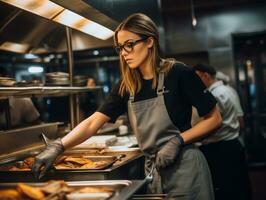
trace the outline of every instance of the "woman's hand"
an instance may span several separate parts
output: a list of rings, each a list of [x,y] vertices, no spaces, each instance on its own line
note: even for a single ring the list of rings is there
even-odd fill
[[[73,129],[72,131],[62,138],[62,140],[58,139],[48,144],[45,150],[38,155],[35,160],[35,162],[32,168],[32,170],[36,178],[40,178],[44,176],[45,174],[52,166],[57,157],[66,149],[70,148],[79,144],[83,142],[93,135],[102,127],[104,123],[108,122],[110,118],[107,116],[99,112],[95,112],[95,113],[91,115],[91,116],[84,120]],[[43,169],[41,168],[44,167]]]
[[[184,142],[183,141],[182,137],[180,135],[175,137],[174,137],[167,142],[161,149],[157,154],[156,159],[156,168],[159,169],[163,168],[167,166],[168,166],[174,162],[180,152],[181,149]]]
[[[184,140],[185,144],[193,143],[202,139],[208,135],[213,133],[217,128],[219,128],[222,122],[222,119],[218,108],[215,105],[214,109],[204,116],[203,119],[194,126],[191,128],[185,131],[181,134]]]
[[[52,166],[57,157],[64,152],[64,147],[61,141],[61,139],[57,139],[47,144],[47,146],[44,151],[43,151],[38,155],[36,156],[35,161],[32,167],[32,171],[35,177],[39,179],[43,177]],[[43,166],[43,170],[42,168]]]

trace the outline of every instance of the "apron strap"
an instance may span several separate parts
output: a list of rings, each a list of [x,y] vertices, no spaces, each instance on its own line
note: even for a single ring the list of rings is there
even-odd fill
[[[160,72],[159,75],[158,85],[157,90],[157,95],[159,96],[163,95],[164,91],[164,73],[162,72]]]
[[[157,90],[157,95],[159,96],[163,95],[164,91],[164,74],[165,73],[161,72],[159,74]],[[136,97],[134,95],[130,94],[129,100],[132,102],[134,101],[134,97]]]
[[[134,101],[134,95],[130,94],[129,101],[132,102]]]

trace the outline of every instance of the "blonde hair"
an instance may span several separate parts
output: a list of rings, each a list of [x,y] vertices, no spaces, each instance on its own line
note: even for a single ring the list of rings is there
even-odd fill
[[[163,72],[167,73],[171,68],[176,61],[173,59],[163,59],[160,57],[159,34],[157,27],[153,21],[149,17],[145,15],[140,13],[135,14],[131,15],[124,20],[120,24],[115,31],[114,38],[114,45],[117,46],[118,42],[117,35],[120,30],[126,30],[133,33],[138,35],[142,38],[153,38],[154,44],[150,51],[151,51],[150,57],[150,61],[152,68],[153,73],[153,77],[152,88],[156,88],[157,82],[157,76],[158,72]],[[122,96],[128,93],[134,95],[139,92],[142,86],[141,83],[141,75],[139,69],[133,69],[129,68],[127,64],[120,53],[120,70],[122,77],[121,84],[119,90],[119,94]]]

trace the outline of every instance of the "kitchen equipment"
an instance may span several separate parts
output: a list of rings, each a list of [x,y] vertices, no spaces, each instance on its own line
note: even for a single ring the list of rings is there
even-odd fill
[[[53,167],[53,170],[88,170],[88,169],[93,170],[105,169],[111,166],[117,161],[122,161],[122,158],[126,156],[125,154],[121,154],[116,156],[102,156],[104,155],[98,156],[94,156],[83,154],[85,153],[81,154],[70,153],[68,154],[64,154],[61,156],[59,156]],[[0,167],[0,170],[13,171],[29,171],[31,170],[31,166],[34,161],[34,157],[28,157],[23,160],[12,163],[11,165],[7,165],[3,167]]]
[[[16,85],[15,83],[16,87],[34,87],[43,86],[43,84],[40,80],[36,80],[28,81],[23,80],[19,82],[17,82]]]
[[[143,179],[143,156],[138,148],[128,148],[130,149],[120,150],[121,151],[109,149],[96,150],[94,149],[90,150],[86,149],[80,150],[74,150],[66,151],[63,156],[67,155],[76,156],[86,156],[90,158],[93,157],[97,160],[111,159],[108,166],[103,169],[72,169],[52,170],[48,172],[46,176],[41,179],[41,181],[51,180],[51,179],[71,181],[86,180],[96,180],[119,179]],[[8,171],[13,166],[19,166],[21,162],[25,158],[34,156],[39,152],[29,152],[23,154],[24,158],[20,157],[15,160],[15,158],[9,159],[13,162],[5,163],[5,164],[0,162],[0,182],[33,182],[40,181],[35,179],[31,171]]]
[[[164,200],[168,199],[168,200],[170,199],[166,197],[168,196],[165,194],[136,194],[132,196],[131,200]]]
[[[27,154],[31,155],[35,153],[44,147],[44,145],[40,138],[41,138],[41,132],[45,132],[48,137],[53,139],[57,138],[58,123],[43,123],[45,124],[34,125],[34,126],[9,130],[1,132],[0,137],[0,165],[3,164],[11,162],[25,157],[26,153]]]
[[[111,159],[104,169],[86,169],[52,170],[41,180],[43,181],[52,179],[72,181],[83,180],[95,180],[118,179],[139,179],[143,178],[143,156],[138,148],[119,148],[111,149],[113,148],[95,149],[81,149],[75,148],[67,151],[62,155],[71,156],[94,156],[94,159]],[[57,123],[54,123],[49,125],[43,125],[5,132],[0,134],[0,182],[14,182],[21,181],[34,182],[39,181],[34,178],[33,174],[29,171],[7,171],[13,165],[17,165],[16,162],[22,162],[25,158],[36,156],[45,146],[41,139],[43,137],[41,133],[45,133],[49,138],[56,139]],[[125,155],[122,159],[119,155]]]
[[[6,87],[10,87],[15,85],[16,84],[16,80],[12,78],[8,77],[0,77],[0,86]]]
[[[69,75],[68,73],[60,72],[49,72],[51,73],[47,73],[45,74],[45,78],[46,80],[45,85],[56,86],[64,85],[68,85],[70,84],[70,80]]]
[[[94,192],[79,194],[75,193],[67,197],[72,200],[77,199],[96,200],[94,199],[103,200],[107,199],[110,200],[125,200],[130,199],[131,196],[143,186],[144,182],[139,180],[140,181],[136,180],[131,181],[127,180],[111,180],[107,181],[76,181],[66,182],[68,188],[73,189],[73,190],[77,189],[81,189],[86,187],[103,188],[103,187],[107,189],[112,192],[105,193],[107,192],[99,193],[101,192]],[[18,183],[0,183],[0,190],[9,189],[13,189],[17,187]],[[43,186],[48,183],[43,183],[37,182],[39,183],[25,183],[28,185],[34,187],[43,187]]]
[[[80,86],[81,87],[82,86],[86,86],[87,85],[87,81],[88,77],[84,75],[75,75],[73,79],[73,85],[76,86]]]

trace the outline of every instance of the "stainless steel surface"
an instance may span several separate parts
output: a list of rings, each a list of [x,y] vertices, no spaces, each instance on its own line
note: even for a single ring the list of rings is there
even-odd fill
[[[136,194],[132,196],[131,200],[161,200],[168,199],[168,200],[172,198],[167,198],[167,195],[165,194]]]
[[[68,27],[66,27],[66,39],[67,47],[68,65],[68,71],[70,79],[70,85],[72,88],[73,84],[73,58],[72,39],[72,30]],[[78,112],[79,109],[79,105],[76,105],[77,101],[76,95],[70,94],[69,97],[70,118],[70,129],[72,129],[78,124],[77,122],[79,117]]]
[[[9,106],[9,100],[8,98],[6,99],[1,99],[0,101],[3,106],[4,110],[3,109],[5,116],[5,121],[6,119],[5,123],[6,121],[6,127],[5,127],[7,130],[10,129],[11,125],[11,118]]]
[[[70,79],[70,86],[73,86],[73,57],[72,40],[72,30],[68,27],[65,28],[66,34],[66,39],[67,49],[68,65],[68,71]]]
[[[75,94],[77,93],[90,91],[97,90],[101,90],[102,88],[101,86],[87,87],[70,87],[52,86],[48,87],[48,86],[43,87],[38,86],[34,87],[0,87],[0,89],[1,97],[16,96],[45,96],[58,95]]]
[[[131,180],[133,181],[125,180],[111,180],[113,181],[107,180],[109,181],[77,181],[65,182],[68,186],[73,188],[77,187],[77,188],[89,186],[102,186],[114,189],[115,193],[107,200],[126,200],[128,199],[141,188],[143,187],[144,183],[143,181],[139,180]],[[17,183],[0,183],[0,189],[16,188]],[[40,187],[44,185],[44,183],[37,182],[39,183],[25,183],[33,186]]]
[[[17,43],[24,44],[28,44],[29,46],[24,53],[35,53],[60,52],[66,51],[67,47],[65,42],[66,38],[64,29],[66,28],[62,25],[46,19],[25,11],[15,14],[18,8],[5,3],[1,1],[0,4],[0,27],[4,27],[2,30],[0,37],[0,43],[7,41],[11,41]],[[61,5],[66,8],[79,14],[80,15],[99,23],[113,30],[114,30],[118,23],[109,17],[100,12],[85,2],[81,0],[69,1],[59,1],[55,0],[54,2]],[[112,39],[105,40],[101,40],[85,34],[75,30],[73,30],[73,50],[80,50],[92,48],[97,48],[101,47],[112,46]]]
[[[72,31],[70,28],[66,27],[65,29],[66,33],[66,41],[67,47],[68,65],[68,71],[70,78],[70,86],[73,86],[73,57],[72,40]],[[75,106],[75,96],[72,94],[69,95],[69,99],[70,117],[70,129],[72,129],[77,125],[75,117],[75,114],[79,108],[78,106]]]
[[[1,131],[0,138],[0,164],[6,163],[15,160],[19,157],[25,157],[25,154],[28,154],[37,150],[41,150],[40,149],[45,146],[41,140],[41,132],[45,132],[48,137],[51,138],[57,138],[58,123],[45,123],[47,124],[42,124],[24,128],[14,129],[2,132]]]

